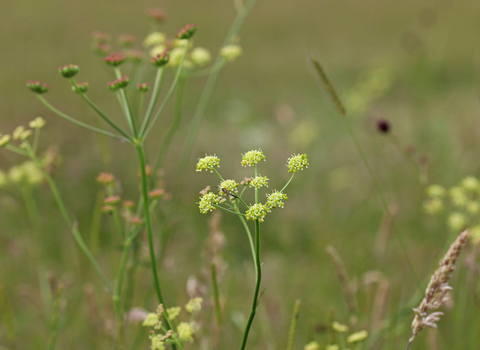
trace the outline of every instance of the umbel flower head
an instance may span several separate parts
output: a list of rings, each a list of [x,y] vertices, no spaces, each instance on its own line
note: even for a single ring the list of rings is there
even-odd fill
[[[271,193],[272,194],[267,194],[267,199],[266,206],[270,209],[279,207],[283,208],[284,206],[284,201],[288,199],[287,195],[283,193],[276,190]]]
[[[246,219],[249,220],[259,220],[259,222],[263,222],[268,210],[268,209],[264,204],[258,203],[259,204],[254,204],[250,206],[246,213]]]
[[[126,59],[126,57],[120,52],[113,52],[104,58],[105,64],[106,63],[111,66],[116,67],[122,64]]]
[[[198,203],[197,203],[201,213],[206,214],[216,209],[217,208],[213,205],[219,203],[219,196],[212,192],[208,192],[200,198],[200,202]]]
[[[76,83],[75,86],[72,86],[72,91],[79,93],[85,93],[87,92],[89,87],[89,83],[87,82],[83,82],[81,83]]]
[[[242,166],[253,166],[258,163],[262,160],[265,160],[265,156],[261,150],[253,150],[248,152],[247,152],[243,155],[241,163]]]
[[[288,172],[291,173],[291,172],[296,173],[300,170],[303,170],[304,168],[308,168],[309,163],[306,154],[298,155],[293,154],[287,161],[287,166],[289,170]]]
[[[239,184],[234,180],[229,179],[229,180],[222,181],[219,186],[220,194],[221,195],[225,195],[229,192],[235,192]]]
[[[129,83],[130,82],[128,77],[126,76],[124,76],[120,78],[108,83],[107,85],[110,90],[114,91],[118,91],[119,89],[127,87]]]
[[[262,187],[268,187],[268,179],[265,175],[265,177],[257,176],[250,181],[249,186],[249,187],[253,187],[257,189],[261,188]]]
[[[205,156],[204,158],[200,158],[197,163],[196,167],[196,171],[200,171],[205,170],[212,172],[213,172],[214,167],[219,167],[219,165],[220,159],[216,156]]]
[[[242,51],[241,47],[239,45],[235,45],[231,44],[233,45],[228,45],[224,47],[220,50],[220,53],[221,57],[225,59],[226,61],[231,62],[241,55]]]
[[[198,29],[197,25],[195,23],[184,26],[178,33],[177,36],[178,39],[190,39]]]
[[[28,81],[26,85],[31,91],[37,94],[42,94],[48,92],[50,88],[50,86],[44,83],[42,83],[38,81]]]
[[[71,78],[75,76],[80,70],[80,68],[78,65],[72,64],[68,64],[70,65],[61,66],[58,70],[61,75],[66,78]]]
[[[156,67],[161,67],[167,64],[168,63],[170,58],[168,49],[165,49],[162,53],[155,55],[151,60],[152,65]]]

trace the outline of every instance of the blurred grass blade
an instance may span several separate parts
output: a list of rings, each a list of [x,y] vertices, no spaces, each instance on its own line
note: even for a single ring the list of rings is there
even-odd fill
[[[296,331],[298,318],[299,316],[299,309],[301,302],[298,298],[294,305],[293,313],[292,315],[289,333],[288,343],[287,346],[287,350],[293,350],[293,346],[295,338]]]

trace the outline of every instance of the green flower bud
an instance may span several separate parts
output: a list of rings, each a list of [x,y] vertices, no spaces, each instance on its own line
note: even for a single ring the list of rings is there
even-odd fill
[[[11,138],[11,136],[7,134],[6,135],[2,135],[0,138],[0,147],[2,147],[6,146],[9,142]]]
[[[88,82],[84,82],[82,83],[78,83],[74,86],[72,86],[72,91],[77,92],[85,93],[87,92],[89,87],[89,83]],[[76,89],[75,87],[76,85]]]
[[[46,122],[42,117],[38,117],[31,121],[30,120],[29,126],[34,129],[40,129],[44,127],[46,123]]]
[[[27,87],[32,91],[35,93],[40,94],[42,94],[48,92],[50,88],[50,86],[44,83],[42,83],[38,81],[28,81],[27,83]]]
[[[137,90],[140,92],[144,93],[148,91],[149,89],[149,83],[140,83],[142,84],[137,84]]]
[[[198,29],[197,25],[194,23],[195,24],[190,24],[185,26],[178,32],[177,37],[179,39],[190,39]]]
[[[80,70],[79,66],[74,64],[68,64],[70,65],[60,66],[58,70],[61,75],[66,78],[71,78],[75,76]]]
[[[162,53],[158,54],[151,59],[151,62],[153,66],[157,67],[161,67],[165,65],[169,62],[170,58],[169,52],[168,50],[164,50]]]
[[[126,76],[120,78],[108,83],[107,85],[109,89],[113,91],[117,91],[120,89],[127,87],[129,83],[130,82],[128,77]]]
[[[116,67],[122,64],[126,59],[126,57],[120,52],[112,52],[111,54],[104,58],[104,62],[111,66]]]

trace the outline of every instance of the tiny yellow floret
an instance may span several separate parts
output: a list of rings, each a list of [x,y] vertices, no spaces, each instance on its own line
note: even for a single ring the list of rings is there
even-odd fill
[[[344,333],[348,331],[349,329],[347,325],[340,324],[340,323],[335,321],[335,322],[332,323],[332,327],[334,331],[341,333]]]
[[[318,342],[314,341],[312,341],[310,342],[304,346],[304,350],[319,350],[320,347],[319,346]]]
[[[203,301],[203,299],[199,297],[197,297],[188,301],[188,302],[185,307],[186,310],[190,313],[192,313],[201,309],[201,305]]]
[[[194,333],[193,327],[188,323],[186,322],[182,322],[177,325],[178,338],[182,341],[193,341],[193,337],[192,336]]]
[[[253,166],[263,160],[265,160],[265,156],[261,150],[254,150],[247,152],[243,155],[241,163],[242,166]]]
[[[355,343],[360,342],[364,340],[368,337],[368,332],[364,330],[361,330],[363,331],[356,332],[347,337],[347,343]]]
[[[303,170],[304,168],[308,168],[309,165],[308,160],[306,154],[298,155],[293,154],[287,161],[287,166],[289,170],[288,172],[291,173],[291,172],[296,173],[300,170]]]

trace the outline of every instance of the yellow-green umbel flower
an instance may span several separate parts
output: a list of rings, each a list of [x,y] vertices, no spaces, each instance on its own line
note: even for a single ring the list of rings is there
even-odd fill
[[[480,203],[477,201],[469,201],[466,205],[466,210],[471,214],[478,214],[480,211]]]
[[[219,196],[212,192],[209,192],[202,196],[199,203],[197,203],[201,213],[206,214],[216,209],[217,208],[213,205],[218,203],[219,201]]]
[[[254,204],[247,210],[246,215],[246,219],[249,220],[259,220],[259,222],[263,222],[265,217],[267,213],[268,208],[264,205],[260,203],[256,204]]]
[[[185,322],[180,322],[177,327],[178,337],[181,341],[193,341],[193,337],[192,336],[194,333],[193,327],[189,323]]]
[[[214,167],[219,167],[220,159],[216,156],[205,156],[204,158],[200,158],[197,163],[196,167],[196,171],[200,171],[205,170],[212,172]]]
[[[34,129],[40,129],[44,127],[46,123],[46,122],[42,117],[38,117],[31,121],[30,120],[29,126]]]
[[[170,58],[168,64],[167,62],[167,66],[172,67],[177,67],[180,65],[185,49],[180,47],[176,48],[174,48],[174,49],[170,51]]]
[[[467,219],[465,215],[461,213],[457,212],[453,212],[449,217],[448,220],[448,224],[451,229],[455,231],[459,231],[465,228],[465,227],[467,223]]]
[[[262,187],[268,187],[268,181],[269,179],[265,176],[266,177],[257,176],[250,181],[249,186],[249,187],[253,187],[257,189],[261,188]]]
[[[435,198],[430,198],[425,200],[423,204],[423,207],[426,213],[431,214],[436,214],[442,211],[444,206],[443,207],[443,203],[441,199],[437,197],[433,197]]]
[[[467,202],[468,201],[467,196],[464,189],[460,187],[452,187],[449,192],[450,196],[451,199],[454,205],[458,207],[464,206]]]
[[[0,137],[0,147],[2,147],[6,146],[9,142],[11,138],[11,136],[7,134]]]
[[[195,297],[197,298],[190,299],[186,305],[185,308],[189,313],[192,313],[201,309],[201,304],[203,300],[203,299],[199,297]]]
[[[289,173],[293,172],[295,173],[299,171],[299,170],[303,170],[304,168],[308,168],[309,165],[308,160],[306,154],[298,155],[293,154],[287,161],[287,166],[289,170]]]
[[[23,126],[19,126],[15,128],[12,134],[12,138],[15,140],[21,139],[20,138],[22,134],[25,130],[25,127]]]
[[[181,308],[177,306],[178,307],[171,307],[166,309],[168,316],[169,320],[174,320],[179,314],[181,310]]]
[[[145,47],[149,47],[156,46],[164,44],[166,39],[166,35],[163,33],[157,32],[153,32],[146,37],[143,43],[143,44]]]
[[[340,324],[340,323],[335,321],[335,322],[332,323],[332,327],[334,331],[341,333],[343,333],[347,332],[349,328],[348,327],[347,325]]]
[[[324,349],[329,350],[339,350],[339,345],[335,344],[331,344],[333,345],[326,345],[328,346]]]
[[[153,313],[149,313],[146,318],[142,324],[143,326],[150,327],[156,326],[160,321],[159,322],[159,317],[157,314]]]
[[[261,150],[254,150],[247,152],[243,155],[241,163],[242,166],[253,166],[263,160],[265,160],[265,156]]]
[[[225,60],[229,62],[233,61],[238,57],[240,56],[242,52],[242,48],[238,45],[227,45],[220,50],[220,54]]]
[[[219,193],[220,195],[224,195],[228,194],[228,192],[235,192],[237,188],[239,185],[235,180],[227,179],[229,180],[222,181],[219,186]],[[222,190],[226,190],[227,192],[226,192]]]
[[[445,188],[439,185],[429,185],[426,190],[427,196],[432,197],[444,197],[446,193],[446,192]]]
[[[319,350],[320,348],[318,342],[314,341],[312,341],[310,342],[304,346],[304,350]]]
[[[288,199],[287,195],[283,193],[276,190],[274,190],[271,194],[267,194],[267,199],[266,206],[270,209],[279,207],[283,208],[284,206],[284,201]]]
[[[193,63],[194,64],[198,66],[203,66],[207,64],[211,61],[211,57],[210,53],[207,49],[199,47],[196,47],[190,54],[190,58]]]
[[[162,336],[157,334],[158,335],[152,335],[151,338],[151,350],[165,350],[165,345],[164,341],[161,340]]]
[[[364,340],[368,337],[368,332],[364,330],[358,332],[356,332],[347,337],[347,343],[356,343],[360,342]]]
[[[480,184],[479,180],[472,176],[468,176],[461,181],[461,187],[468,191],[476,191],[480,188]]]

